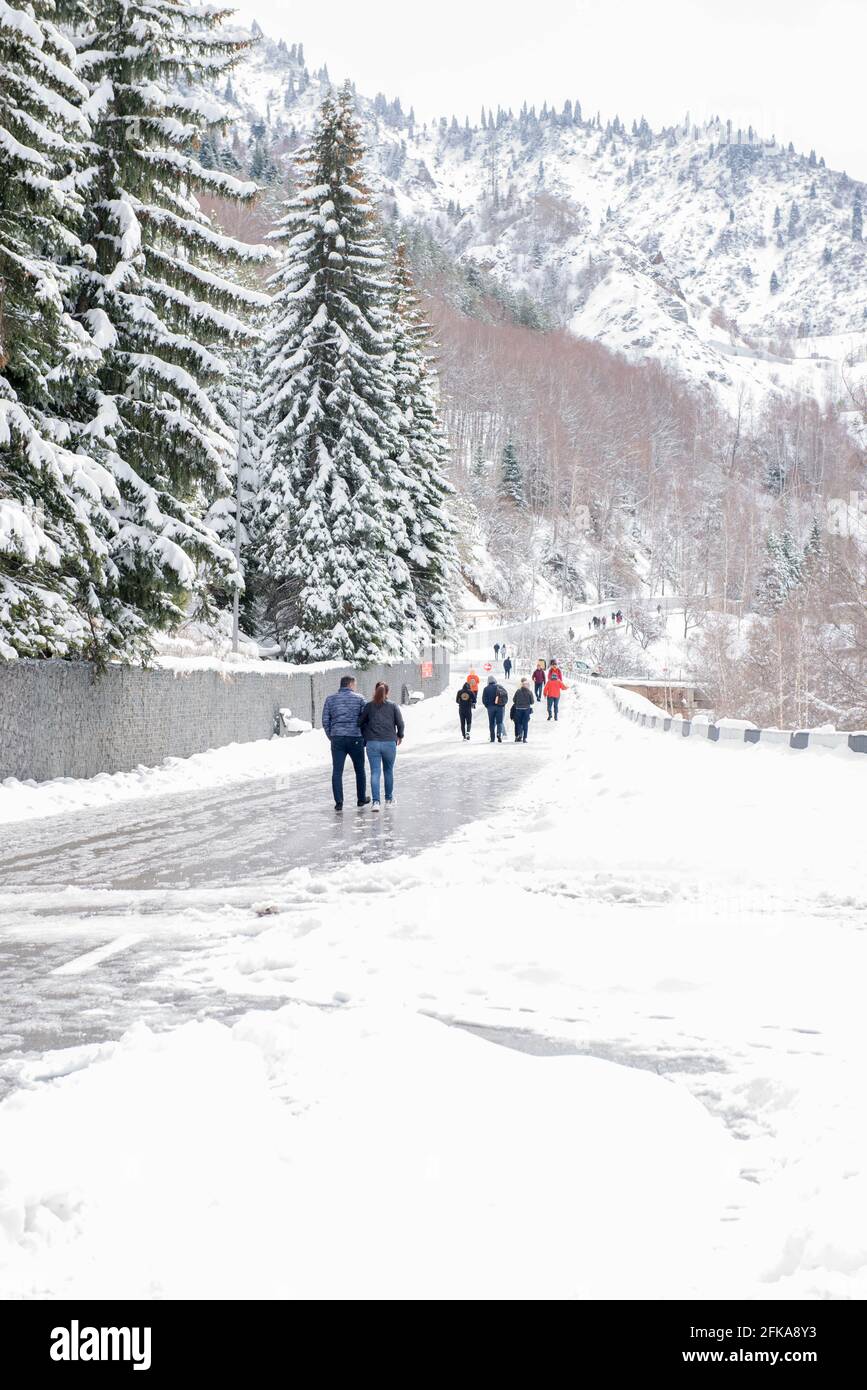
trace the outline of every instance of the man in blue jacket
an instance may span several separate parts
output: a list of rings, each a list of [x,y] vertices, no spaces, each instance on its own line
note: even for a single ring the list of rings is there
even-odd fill
[[[365,704],[363,697],[356,690],[356,682],[354,676],[342,676],[338,692],[328,696],[324,704],[322,714],[322,727],[331,744],[333,770],[332,775],[332,786],[336,810],[343,810],[343,773],[347,754],[351,759],[356,776],[357,802],[359,807],[369,804],[371,799],[366,794],[366,777],[364,755],[364,743],[359,726],[359,719]]]

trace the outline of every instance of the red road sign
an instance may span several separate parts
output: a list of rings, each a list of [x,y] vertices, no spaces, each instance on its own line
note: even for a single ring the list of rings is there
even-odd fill
[[[482,668],[486,671],[490,671],[492,668],[492,663],[486,662]]]

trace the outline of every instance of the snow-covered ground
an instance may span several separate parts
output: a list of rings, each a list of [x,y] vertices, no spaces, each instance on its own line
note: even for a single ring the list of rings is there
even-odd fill
[[[775,749],[718,747],[659,738],[626,722],[598,689],[569,690],[557,726],[535,714],[528,748],[457,741],[452,692],[409,713],[414,739],[426,749],[433,775],[448,779],[454,759],[469,757],[483,797],[491,759],[511,759],[511,787],[470,824],[412,857],[279,871],[253,894],[177,892],[163,905],[133,893],[96,934],[150,936],[157,957],[173,935],[197,934],[197,950],[165,961],[177,993],[221,989],[238,1012],[158,1032],[142,1017],[122,1038],[8,1062],[18,1088],[0,1106],[0,1293],[9,1296],[254,1296],[859,1297],[867,1293],[867,1174],[862,987],[867,903],[861,766],[818,752],[807,761]],[[25,908],[57,937],[81,935],[61,895],[21,892],[0,896],[8,921]],[[249,747],[247,776],[275,775],[266,759],[308,757],[325,772],[325,740],[313,736]],[[229,750],[189,762],[193,777],[224,777]],[[332,815],[325,779],[311,817]],[[99,954],[66,968],[100,971]],[[359,815],[361,838],[377,819]]]

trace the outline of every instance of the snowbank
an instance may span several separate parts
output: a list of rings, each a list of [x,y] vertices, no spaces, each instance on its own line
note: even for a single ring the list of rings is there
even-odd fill
[[[274,1013],[249,1013],[232,1030],[215,1023],[193,1024],[164,1036],[137,1029],[89,1065],[38,1086],[0,1108],[0,1291],[4,1296],[113,1297],[501,1298],[638,1296],[652,1286],[658,1296],[696,1294],[721,1229],[717,1219],[736,1184],[737,1146],[692,1098],[655,1076],[590,1058],[534,1058],[484,1042],[438,1022],[398,1011],[367,1009],[324,1014],[295,1004]]]

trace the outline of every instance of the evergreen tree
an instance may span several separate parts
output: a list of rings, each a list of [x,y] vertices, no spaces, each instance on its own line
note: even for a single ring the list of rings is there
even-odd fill
[[[791,590],[801,583],[803,575],[801,559],[790,531],[786,528],[781,535],[772,530],[766,538],[766,560],[761,579],[759,598],[765,606],[775,611],[784,604]]]
[[[862,206],[860,201],[856,200],[853,206],[852,223],[852,239],[856,242],[861,242],[863,235],[863,219]]]
[[[388,370],[390,328],[384,256],[362,170],[363,150],[349,86],[323,100],[316,132],[300,163],[307,177],[273,235],[286,246],[287,260],[275,278],[277,290],[264,356],[260,413],[265,433],[261,503],[261,567],[270,584],[268,611],[288,655],[297,660],[337,658],[359,661],[413,651],[420,627],[407,565],[399,552],[409,500],[396,494],[397,414]]]
[[[800,215],[800,210],[797,203],[793,201],[790,211],[787,231],[789,240],[793,238],[799,233]]]
[[[518,506],[524,506],[524,490],[523,473],[515,445],[512,441],[508,441],[503,449],[501,463],[501,493],[502,497]]]
[[[772,271],[770,278],[770,293],[774,294],[778,293],[780,287],[778,278],[776,272]]]
[[[451,597],[457,572],[457,553],[449,503],[454,492],[446,478],[448,449],[439,413],[438,385],[432,361],[432,344],[413,283],[405,245],[400,243],[396,253],[392,302],[392,374],[398,418],[399,450],[397,460],[401,476],[398,485],[407,502],[406,542],[399,548],[409,570],[420,615],[431,636],[445,637],[454,629],[454,616]]]
[[[74,72],[74,49],[54,25],[55,6],[47,3],[0,6],[0,438],[0,657],[84,655],[101,661],[113,651],[127,651],[140,630],[135,616],[117,602],[110,548],[116,529],[117,488],[110,474],[86,451],[77,451],[68,423],[78,388],[99,363],[100,323],[92,323],[93,335],[70,317],[69,307],[80,291],[80,261],[85,257],[79,234],[87,192],[86,145],[90,132],[84,110],[89,94]]]
[[[805,579],[810,580],[816,575],[824,553],[824,547],[821,529],[817,520],[814,516],[803,553],[802,570]]]
[[[79,68],[94,95],[93,157],[85,233],[96,252],[78,307],[84,322],[99,326],[104,348],[96,389],[83,400],[87,439],[115,476],[122,501],[118,533],[111,550],[121,595],[154,627],[172,625],[187,613],[192,599],[205,603],[211,591],[229,590],[239,582],[232,555],[202,518],[227,482],[235,441],[212,396],[230,372],[227,357],[250,333],[244,316],[266,296],[238,285],[233,269],[267,253],[216,233],[198,206],[196,192],[251,198],[256,190],[218,169],[205,169],[195,155],[202,137],[218,123],[211,103],[190,93],[189,83],[224,73],[244,54],[246,41],[220,32],[220,13],[183,0],[99,0],[78,36]]]

